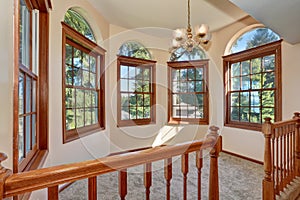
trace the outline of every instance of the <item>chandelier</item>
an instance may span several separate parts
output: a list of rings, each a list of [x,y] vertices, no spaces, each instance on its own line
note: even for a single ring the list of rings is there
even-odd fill
[[[170,50],[170,53],[174,53],[178,48],[182,48],[187,51],[190,52],[196,47],[203,44],[207,44],[211,38],[211,34],[209,32],[209,28],[207,24],[203,24],[195,27],[195,35],[193,35],[191,26],[190,21],[190,0],[188,0],[188,25],[186,29],[176,29],[173,34],[172,46]]]

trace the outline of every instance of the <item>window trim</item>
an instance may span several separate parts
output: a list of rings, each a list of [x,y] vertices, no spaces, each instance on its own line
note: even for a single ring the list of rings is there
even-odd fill
[[[62,109],[63,139],[64,144],[78,139],[85,136],[104,130],[105,130],[105,71],[105,54],[106,50],[105,50],[92,41],[87,38],[83,35],[79,33],[74,29],[64,22],[61,22],[62,26]],[[71,41],[78,47],[80,46],[82,50],[88,51],[92,51],[100,57],[100,64],[97,58],[97,66],[101,66],[96,68],[96,72],[97,76],[96,79],[100,81],[100,87],[99,84],[96,87],[98,95],[98,124],[91,125],[68,131],[66,129],[66,120],[65,109],[66,111],[65,102],[65,90],[66,86],[65,79],[65,47],[67,40]]]
[[[281,45],[282,39],[280,40],[263,45],[243,51],[229,55],[223,56],[223,63],[224,97],[224,126],[245,129],[250,130],[261,131],[262,124],[257,123],[245,122],[233,121],[229,119],[231,119],[230,110],[228,90],[228,69],[231,63],[240,62],[251,59],[267,56],[274,53],[276,62],[275,65],[275,100],[276,98],[275,105],[275,121],[280,121],[282,118],[282,83],[281,79],[282,75],[281,50]]]
[[[168,66],[168,124],[189,124],[208,125],[209,123],[209,59],[203,59],[203,60],[181,61],[173,61],[167,62]],[[203,68],[204,91],[204,96],[203,101],[204,108],[203,106],[204,117],[202,118],[194,118],[196,119],[188,118],[177,118],[173,117],[173,113],[172,86],[171,81],[172,83],[172,68],[175,69],[198,68],[196,67],[200,67]]]
[[[155,124],[156,122],[156,114],[155,107],[154,107],[156,103],[156,61],[137,58],[124,56],[117,56],[117,126],[120,127],[129,126],[144,125]],[[136,67],[140,65],[146,65],[151,67],[151,87],[150,100],[151,98],[150,105],[150,118],[148,119],[140,119],[122,120],[121,117],[121,95],[120,84],[121,86],[120,78],[121,80],[120,73],[120,66],[124,64],[130,66]]]

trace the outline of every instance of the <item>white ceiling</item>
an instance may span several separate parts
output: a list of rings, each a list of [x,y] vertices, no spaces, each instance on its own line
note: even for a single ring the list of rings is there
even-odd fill
[[[285,40],[292,44],[299,43],[300,41],[300,0],[229,0],[241,8],[248,13],[257,20],[261,22],[268,27],[279,34]]]
[[[300,0],[191,0],[191,22],[192,26],[198,25],[204,23],[208,24],[212,32],[228,25],[250,14],[250,15],[276,32],[287,41],[293,44],[300,42]],[[110,23],[124,27],[129,29],[134,28],[157,27],[172,29],[186,27],[187,25],[187,0],[152,0],[148,1],[142,0],[89,0]]]

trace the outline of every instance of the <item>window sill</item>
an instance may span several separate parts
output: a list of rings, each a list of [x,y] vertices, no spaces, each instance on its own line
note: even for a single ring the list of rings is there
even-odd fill
[[[225,123],[224,126],[226,127],[235,128],[248,130],[257,131],[261,131],[262,127],[262,124],[254,124],[244,123],[240,124],[236,123]]]
[[[117,127],[135,126],[150,125],[157,123],[154,121],[156,120],[146,120],[140,119],[142,120],[125,120],[119,121]]]
[[[31,161],[28,164],[23,171],[28,171],[37,169],[41,168],[44,164],[48,154],[48,150],[38,150]]]
[[[98,125],[91,125],[91,126],[78,129],[75,129],[66,133],[64,133],[64,139],[63,144],[79,139],[82,137],[84,137],[95,133],[98,132],[105,130],[105,127],[101,127]]]
[[[170,125],[207,125],[209,124],[208,120],[200,119],[182,119],[173,118],[169,120],[167,124]]]

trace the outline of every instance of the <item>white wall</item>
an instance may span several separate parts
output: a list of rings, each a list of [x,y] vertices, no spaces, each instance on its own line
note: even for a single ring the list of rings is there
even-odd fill
[[[1,28],[0,35],[0,59],[1,63],[0,70],[1,68],[0,79],[0,152],[6,153],[9,159],[2,164],[6,167],[12,169],[13,155],[12,151],[13,131],[13,67],[13,54],[14,50],[13,45],[13,9],[13,1],[0,1],[0,7],[6,9],[2,9],[0,13],[0,24]]]
[[[49,154],[45,166],[50,166],[59,164],[79,161],[96,158],[107,155],[109,152],[109,128],[108,123],[106,124],[107,128],[106,130],[99,132],[65,144],[62,141],[62,64],[62,30],[61,21],[63,21],[65,12],[72,7],[79,7],[82,15],[86,18],[92,27],[96,36],[98,43],[107,38],[109,34],[109,26],[105,19],[86,1],[76,0],[52,0],[53,8],[50,14],[50,39],[49,88]]]

